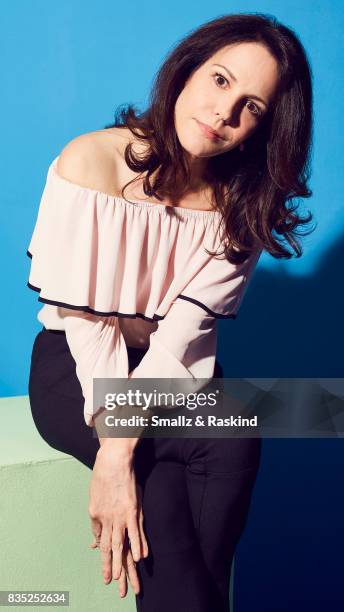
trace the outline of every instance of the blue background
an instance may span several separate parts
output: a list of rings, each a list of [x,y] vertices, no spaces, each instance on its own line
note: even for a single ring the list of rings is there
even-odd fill
[[[1,4],[0,60],[1,64],[1,220],[2,299],[1,396],[26,395],[32,343],[41,326],[35,317],[41,306],[36,293],[27,288],[30,260],[26,255],[49,165],[69,140],[85,132],[101,129],[112,120],[116,105],[129,102],[144,108],[153,76],[171,46],[199,24],[226,13],[253,12],[270,13],[297,32],[307,50],[314,73],[315,123],[312,186],[314,196],[302,204],[301,210],[312,209],[318,226],[315,233],[303,240],[304,257],[284,262],[263,254],[236,321],[220,321],[219,356],[227,377],[343,377],[343,217],[342,192],[343,161],[341,131],[343,115],[342,31],[343,3],[338,1],[234,2],[188,0],[118,3],[114,1],[32,0]],[[344,610],[342,583],[343,515],[343,442],[339,440],[264,440],[262,462],[254,493],[248,524],[238,548],[235,582],[235,612],[338,611]]]

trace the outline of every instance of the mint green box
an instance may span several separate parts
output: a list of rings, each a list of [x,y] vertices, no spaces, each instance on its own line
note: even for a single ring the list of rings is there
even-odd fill
[[[93,549],[89,547],[93,539],[88,511],[88,494],[91,471],[75,459],[50,447],[39,435],[32,419],[28,396],[0,398],[1,430],[0,461],[0,539],[1,543],[0,568],[0,590],[32,591],[36,590],[69,591],[69,607],[58,607],[76,612],[136,612],[135,597],[130,584],[126,598],[119,598],[116,580],[107,585],[103,583],[99,549]],[[36,609],[42,610],[42,606],[9,606],[10,610]],[[231,588],[230,601],[234,597]]]

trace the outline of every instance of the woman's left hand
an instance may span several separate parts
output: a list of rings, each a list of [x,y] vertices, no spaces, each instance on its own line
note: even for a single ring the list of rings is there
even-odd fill
[[[122,555],[122,568],[120,576],[118,580],[118,588],[120,597],[124,598],[127,594],[128,588],[128,579],[130,583],[135,594],[138,594],[140,590],[140,586],[138,578],[136,569],[136,565],[133,559],[128,538],[126,536]],[[100,535],[99,538],[95,538],[93,542],[90,547],[94,549],[99,547],[100,541]],[[107,581],[110,582],[111,578]]]
[[[143,527],[142,493],[141,488],[136,481],[132,457],[129,461],[127,455],[121,452],[122,445],[119,441],[109,440],[102,445],[98,451],[91,478],[89,512],[95,539],[91,547],[99,547],[102,557],[102,569],[104,581],[107,585],[113,579],[119,581],[121,597],[127,588],[127,574],[135,592],[139,585],[134,562],[148,556],[148,547]]]

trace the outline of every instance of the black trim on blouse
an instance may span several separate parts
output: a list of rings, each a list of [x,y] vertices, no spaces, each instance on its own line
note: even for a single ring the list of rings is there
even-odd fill
[[[217,313],[208,308],[208,307],[199,301],[193,298],[186,296],[182,294],[178,294],[180,295],[176,296],[187,301],[189,301],[199,306],[209,313],[211,315],[217,318],[223,318],[227,319],[230,318],[234,319],[236,318],[236,314],[223,314]]]
[[[126,318],[141,318],[149,322],[165,319],[165,316],[154,314],[152,318],[140,313],[131,314],[121,313],[117,311],[107,312],[96,311],[88,306],[77,306],[57,301],[44,298],[40,296],[37,301],[47,304],[58,306],[74,310],[86,312],[98,316],[103,316],[105,317],[114,316]],[[209,314],[216,318],[223,319],[235,319],[237,314],[221,314],[213,311],[201,302],[191,297],[180,294],[177,297],[193,303],[199,306]],[[40,293],[41,288],[36,287],[29,282],[27,282],[27,286],[34,291]],[[32,259],[32,254],[27,250],[26,254]]]

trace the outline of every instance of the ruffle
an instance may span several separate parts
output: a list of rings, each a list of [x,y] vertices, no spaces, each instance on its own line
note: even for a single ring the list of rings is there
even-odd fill
[[[164,319],[172,302],[178,298],[191,301],[216,318],[234,318],[243,296],[246,282],[260,255],[259,250],[246,263],[236,267],[227,260],[210,257],[205,249],[213,250],[219,248],[219,235],[217,231],[221,218],[220,213],[177,208],[143,201],[130,201],[72,183],[58,175],[56,168],[58,157],[50,165],[34,229],[27,253],[32,262],[27,286],[38,293],[40,302],[104,317],[140,317],[148,321]]]

